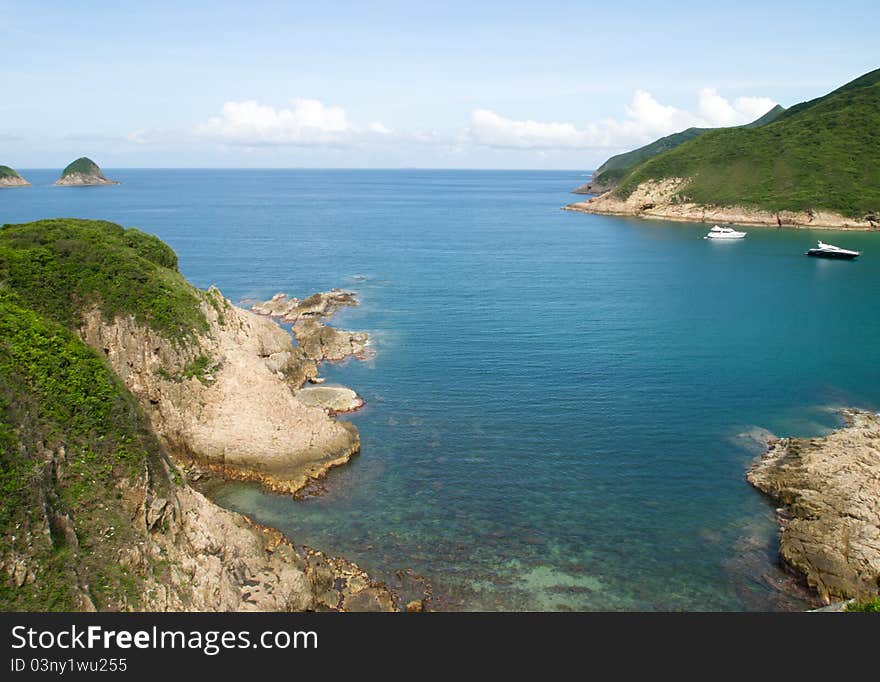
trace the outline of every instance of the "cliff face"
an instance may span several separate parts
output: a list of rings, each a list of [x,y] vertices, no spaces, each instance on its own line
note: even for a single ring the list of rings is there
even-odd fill
[[[105,354],[110,364],[144,408],[161,440],[172,453],[184,460],[193,460],[228,477],[259,481],[277,492],[296,493],[311,480],[322,477],[330,467],[345,463],[360,448],[357,430],[349,423],[334,421],[323,408],[304,404],[293,393],[305,380],[316,376],[316,363],[294,347],[290,335],[271,321],[234,306],[213,288],[201,308],[209,327],[196,343],[175,344],[129,318],[118,317],[108,323],[96,309],[85,316],[80,335],[89,345]]]
[[[774,443],[748,473],[749,482],[783,505],[780,511],[780,553],[782,560],[804,578],[826,602],[849,598],[868,600],[880,595],[880,418],[877,414],[851,411],[846,414],[848,426],[820,439],[785,438]]]
[[[334,421],[319,401],[300,402],[296,391],[317,369],[276,323],[233,306],[214,288],[205,293],[190,286],[177,272],[174,252],[155,237],[107,223],[70,219],[0,228],[0,381],[0,578],[0,610],[208,610],[395,609],[395,596],[353,564],[289,542],[277,532],[251,523],[246,517],[218,507],[189,486],[179,463],[191,460],[229,476],[255,479],[288,494],[355,453],[359,441],[354,427]]]
[[[141,588],[141,609],[165,611],[292,611],[317,610],[396,610],[394,595],[352,563],[291,543],[275,530],[255,525],[242,515],[220,508],[187,485],[180,485],[169,498],[158,497],[144,479],[125,489],[124,498],[134,525],[142,534],[143,542],[122,551],[119,558],[120,564],[134,572],[149,576]],[[157,574],[155,567],[160,561],[164,570]]]

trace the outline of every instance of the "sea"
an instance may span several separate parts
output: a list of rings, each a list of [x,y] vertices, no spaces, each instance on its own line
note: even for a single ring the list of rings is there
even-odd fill
[[[0,191],[0,223],[13,223],[60,216],[105,219],[157,234],[177,251],[183,274],[199,287],[216,284],[231,301],[244,305],[283,292],[300,297],[336,286],[357,291],[362,305],[341,311],[331,323],[371,334],[373,357],[321,366],[328,382],[351,386],[367,404],[349,417],[363,438],[361,454],[326,477],[323,494],[298,500],[265,492],[255,484],[225,483],[210,491],[216,502],[281,530],[296,542],[348,558],[390,585],[403,574],[424,578],[433,590],[432,608],[454,610],[797,610],[810,606],[808,595],[779,567],[775,504],[747,484],[745,474],[768,436],[818,436],[841,425],[840,408],[880,409],[880,234],[750,228],[746,239],[724,244],[702,239],[709,226],[581,214],[560,210],[590,173],[581,171],[371,170],[107,170],[119,187],[53,188],[59,170],[21,171],[34,186]],[[865,252],[854,262],[817,260],[803,255],[818,239]]]

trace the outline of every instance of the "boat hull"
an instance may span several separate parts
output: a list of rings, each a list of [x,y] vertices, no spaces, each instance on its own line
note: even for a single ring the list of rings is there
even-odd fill
[[[855,253],[838,252],[828,251],[824,251],[817,249],[811,249],[805,253],[806,255],[811,257],[840,260],[853,260],[861,254]]]

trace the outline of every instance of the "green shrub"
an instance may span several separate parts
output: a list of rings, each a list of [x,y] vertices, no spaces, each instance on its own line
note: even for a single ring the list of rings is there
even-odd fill
[[[199,306],[201,294],[189,284],[177,270],[177,258],[173,251],[159,239],[135,229],[125,229],[111,222],[73,219],[53,219],[0,227],[0,287],[15,294],[21,303],[70,328],[78,328],[83,312],[91,306],[98,306],[108,321],[119,315],[132,315],[139,322],[176,341],[191,337],[207,329],[207,322]]]

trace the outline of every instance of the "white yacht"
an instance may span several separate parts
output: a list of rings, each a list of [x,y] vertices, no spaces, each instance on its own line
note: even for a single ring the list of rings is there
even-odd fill
[[[715,224],[703,239],[713,239],[726,240],[741,239],[745,237],[747,233],[738,231],[728,227],[721,227]]]
[[[809,249],[805,254],[812,257],[851,260],[857,258],[862,252],[845,249],[819,241],[817,248]]]

